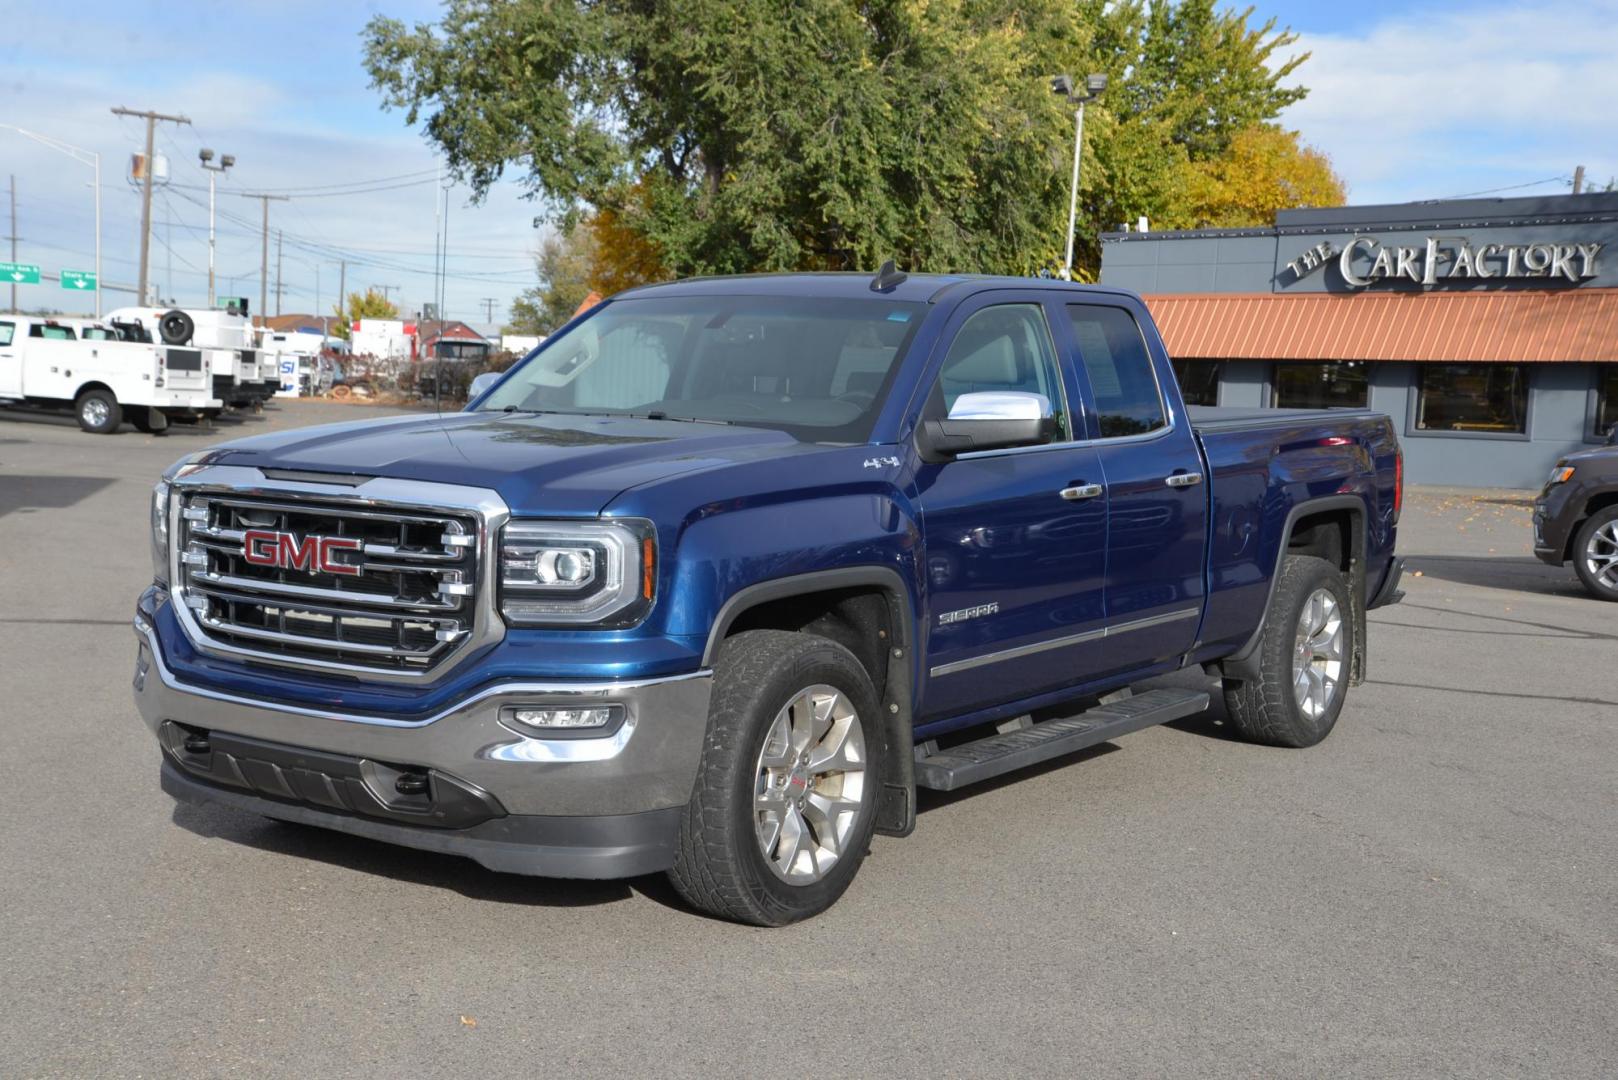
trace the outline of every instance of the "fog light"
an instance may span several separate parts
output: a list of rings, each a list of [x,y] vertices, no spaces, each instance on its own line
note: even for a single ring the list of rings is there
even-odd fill
[[[582,706],[527,705],[509,706],[504,710],[504,718],[517,727],[531,732],[551,735],[562,733],[598,734],[617,727],[623,717],[623,706],[615,704]]]

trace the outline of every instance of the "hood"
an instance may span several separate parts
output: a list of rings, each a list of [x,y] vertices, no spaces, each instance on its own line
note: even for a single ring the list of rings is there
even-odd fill
[[[1602,445],[1563,455],[1561,459],[1567,463],[1576,466],[1581,463],[1596,465],[1607,471],[1618,472],[1618,446]]]
[[[789,455],[820,450],[775,430],[684,422],[605,417],[484,413],[458,413],[426,417],[402,417],[300,429],[248,438],[222,446],[209,456],[212,463],[348,475],[379,476],[482,487],[497,491],[515,514],[595,515],[623,490],[689,471],[777,455]]]

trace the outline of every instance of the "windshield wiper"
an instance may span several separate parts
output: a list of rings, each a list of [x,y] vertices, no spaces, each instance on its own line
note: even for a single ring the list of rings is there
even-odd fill
[[[642,414],[629,413],[604,415],[620,415],[626,418],[662,421],[673,421],[733,426],[735,422],[721,419],[674,415],[658,410],[652,410]]]

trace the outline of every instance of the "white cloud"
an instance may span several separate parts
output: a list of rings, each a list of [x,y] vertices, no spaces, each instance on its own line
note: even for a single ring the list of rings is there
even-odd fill
[[[1295,48],[1313,54],[1296,75],[1310,95],[1283,115],[1282,121],[1330,155],[1356,203],[1409,201],[1509,186],[1570,173],[1581,162],[1597,183],[1618,175],[1618,61],[1618,0],[1587,0],[1581,3],[1534,0],[1527,2],[1472,4],[1449,12],[1390,15],[1359,35],[1305,34]],[[1527,192],[1557,193],[1556,185],[1546,185]]]

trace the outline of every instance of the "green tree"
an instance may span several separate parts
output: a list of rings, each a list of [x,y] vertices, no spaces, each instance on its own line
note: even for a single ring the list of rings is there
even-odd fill
[[[576,226],[564,234],[553,234],[544,241],[536,259],[536,268],[542,283],[516,296],[510,307],[510,326],[513,333],[548,335],[567,322],[592,291],[591,277],[595,266],[595,249],[592,234],[582,226]]]
[[[870,269],[889,256],[911,270],[1027,273],[1060,260],[1065,223],[1072,112],[1048,90],[1052,73],[1107,70],[1118,87],[1093,108],[1087,132],[1083,253],[1095,264],[1094,232],[1143,213],[1185,212],[1196,162],[1227,152],[1232,134],[1271,119],[1303,90],[1280,85],[1296,63],[1270,63],[1292,37],[1248,25],[1248,13],[1215,11],[1211,0],[866,0],[805,0],[790,5],[762,0],[598,0],[449,0],[439,23],[412,26],[377,16],[365,32],[365,64],[386,105],[404,110],[479,195],[509,170],[564,229],[585,218],[616,237],[597,247],[596,279],[664,276],[780,269]]]
[[[364,318],[383,319],[397,319],[399,314],[398,307],[388,300],[386,294],[375,289],[367,289],[365,293],[351,292],[344,301],[334,306],[333,312],[336,322],[332,328],[334,334],[346,340],[350,337],[353,321]]]

